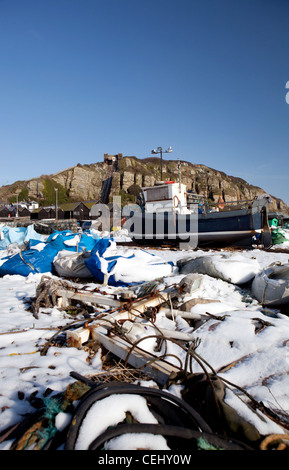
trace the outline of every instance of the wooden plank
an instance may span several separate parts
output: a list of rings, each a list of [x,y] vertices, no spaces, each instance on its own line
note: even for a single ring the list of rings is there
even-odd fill
[[[176,330],[160,328],[160,327],[156,328],[153,323],[150,323],[146,321],[143,322],[126,320],[122,325],[122,328],[125,334],[125,336],[130,342],[135,343],[140,337],[145,338],[145,336],[149,336],[152,334],[158,336],[162,335],[164,339],[176,339],[182,341],[188,342],[193,340],[192,334]]]
[[[90,337],[90,330],[87,328],[81,327],[74,330],[67,330],[66,335],[67,343],[69,347],[74,347],[79,348],[83,345],[82,344],[88,341]]]
[[[66,308],[69,304],[69,301],[74,300],[108,306],[115,307],[120,307],[127,304],[128,300],[121,301],[113,298],[106,295],[101,295],[93,293],[89,293],[77,291],[62,289],[57,289],[56,296],[63,299],[62,306]],[[133,316],[138,316],[139,314],[144,312],[146,308],[150,307],[157,306],[169,300],[171,294],[168,292],[161,292],[163,293],[156,294],[151,297],[146,297],[138,301],[134,299],[129,310]],[[125,312],[119,312],[122,314]]]
[[[145,298],[141,300],[133,302],[128,310],[121,311],[121,310],[117,311],[113,313],[115,320],[124,320],[128,319],[132,320],[144,313],[147,308],[157,307],[166,302],[169,298],[169,293],[165,292],[159,295],[155,295],[150,298]],[[111,320],[111,314],[107,317]]]
[[[114,299],[105,295],[101,295],[93,293],[92,294],[72,291],[63,289],[57,289],[56,296],[63,299],[62,306],[64,307],[68,307],[69,301],[74,300],[78,300],[83,302],[92,303],[100,305],[115,307],[120,307],[124,302]]]
[[[176,330],[172,330],[168,329],[160,328],[160,332],[163,334],[164,338],[170,338],[175,339],[181,341],[188,342],[193,340],[193,338],[192,334]]]
[[[108,350],[124,361],[127,359],[127,361],[133,368],[140,369],[158,383],[164,385],[167,381],[172,373],[181,371],[179,368],[160,359],[150,363],[154,358],[147,352],[137,347],[134,348],[131,354],[129,354],[132,347],[132,345],[119,336],[108,337],[106,327],[100,326],[92,330],[92,338],[97,341]]]
[[[178,316],[182,318],[187,319],[201,320],[206,319],[208,320],[210,317],[208,314],[204,313],[201,314],[197,313],[184,311],[176,309],[163,308],[161,307],[159,312],[163,312],[166,316],[170,318],[175,318],[173,317]]]
[[[96,323],[92,323],[87,327],[81,327],[77,329],[73,330],[68,330],[66,333],[67,342],[69,346],[80,347],[86,342],[90,339],[92,330],[93,332],[95,328],[101,327],[107,328],[111,327],[111,321],[109,324],[106,320],[108,320],[104,318],[103,320]],[[156,336],[160,333],[163,335],[164,339],[173,339],[181,341],[188,342],[193,340],[193,336],[189,333],[181,332],[176,330],[172,330],[160,328],[156,329]],[[133,330],[132,333],[128,330],[128,336],[132,342],[138,341],[133,335]],[[140,323],[140,326],[145,324]],[[132,322],[133,327],[134,322]],[[153,325],[150,326],[153,328]]]

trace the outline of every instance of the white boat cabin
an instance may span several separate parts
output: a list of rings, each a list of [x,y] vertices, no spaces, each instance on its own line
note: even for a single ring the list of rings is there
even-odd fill
[[[186,185],[169,181],[165,182],[156,183],[156,185],[151,187],[145,187],[141,189],[143,194],[145,211],[150,213],[174,211],[174,212],[182,214],[188,213],[192,212],[187,208],[187,202]]]

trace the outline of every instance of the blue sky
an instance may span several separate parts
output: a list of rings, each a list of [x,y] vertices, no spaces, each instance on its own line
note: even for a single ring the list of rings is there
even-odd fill
[[[289,171],[289,105],[286,101],[286,84],[289,80],[289,0],[0,0],[0,152],[1,158],[0,185],[56,172],[78,163],[87,164],[103,160],[104,153],[130,155],[145,159],[156,146],[173,147],[173,152],[163,158],[180,159],[203,164],[231,175],[240,177],[289,203],[288,177]]]

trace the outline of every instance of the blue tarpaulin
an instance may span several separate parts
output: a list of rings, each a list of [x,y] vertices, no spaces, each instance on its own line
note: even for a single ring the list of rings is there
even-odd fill
[[[51,272],[53,268],[53,260],[58,252],[58,248],[53,243],[49,243],[40,251],[33,249],[29,249],[4,258],[4,263],[0,267],[0,276],[8,274],[12,275],[16,274],[24,276],[27,276],[31,273],[40,273]]]
[[[85,264],[97,281],[102,283],[105,282],[112,286],[120,286],[133,285],[152,280],[165,276],[171,276],[173,268],[173,263],[164,261],[163,259],[153,254],[151,254],[141,249],[137,250],[133,250],[129,249],[123,252],[117,248],[113,239],[99,239],[95,244],[92,250],[89,258],[85,260]]]
[[[50,235],[47,240],[42,246],[41,240],[37,240],[33,239],[29,240],[29,248],[13,255],[2,258],[2,264],[0,267],[0,276],[8,274],[17,274],[26,276],[31,273],[36,273],[53,272],[53,260],[58,253],[63,250],[74,252],[79,251],[90,251],[96,241],[94,238],[84,234],[77,234],[67,231],[63,232],[56,232]]]
[[[85,250],[88,251],[92,250],[96,240],[94,236],[90,235],[87,233],[83,233],[79,234],[73,233],[69,230],[64,231],[56,231],[51,234],[47,239],[47,243],[50,242],[56,242],[62,245],[62,249],[74,251],[81,251]]]
[[[9,247],[10,244],[16,244],[21,245],[28,241],[32,239],[35,240],[40,240],[38,241],[44,240],[43,236],[35,231],[33,225],[26,227],[13,227],[7,226],[1,227],[0,232],[0,250],[3,250]]]
[[[141,249],[137,250],[127,249],[124,250],[117,246],[114,240],[110,238],[95,238],[87,234],[76,234],[69,231],[55,232],[49,236],[46,242],[39,240],[30,239],[29,248],[1,259],[0,272],[0,276],[8,274],[12,275],[15,274],[26,276],[32,273],[42,273],[49,272],[56,273],[53,263],[58,255],[62,256],[61,252],[72,256],[76,253],[88,253],[83,260],[86,267],[95,279],[102,284],[106,283],[112,286],[129,286],[171,275],[173,268],[173,263],[167,262],[155,255],[147,252]]]

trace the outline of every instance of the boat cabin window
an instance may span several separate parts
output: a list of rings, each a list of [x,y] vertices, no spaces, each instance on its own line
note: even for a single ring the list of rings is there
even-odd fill
[[[150,188],[151,189],[145,191],[146,199],[147,202],[158,201],[165,200],[169,199],[169,187],[167,186],[162,186],[164,187],[160,187]]]

